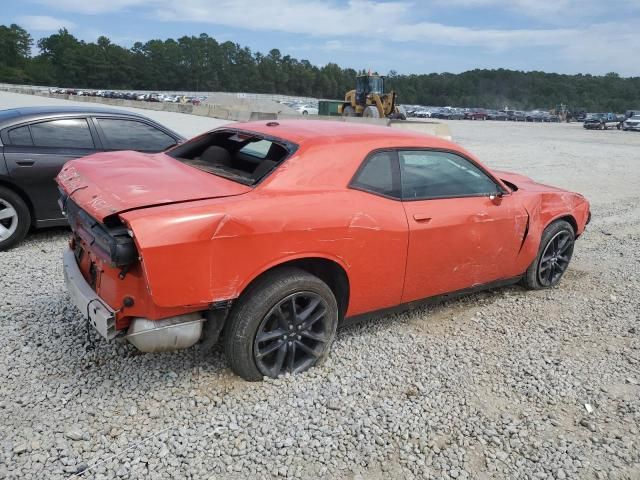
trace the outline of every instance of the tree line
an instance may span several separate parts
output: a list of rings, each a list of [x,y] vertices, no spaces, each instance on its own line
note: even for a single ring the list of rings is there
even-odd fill
[[[113,43],[105,36],[99,37],[95,43],[77,39],[64,28],[35,42],[30,34],[18,25],[0,25],[0,82],[22,84],[46,85],[73,88],[178,91],[217,91],[267,93],[324,98],[343,98],[345,92],[355,87],[355,75],[364,72],[332,63],[322,66],[313,65],[307,60],[299,60],[274,49],[265,54],[229,41],[220,43],[206,34],[163,40],[155,39],[126,48]],[[461,73],[399,74],[393,70],[387,74],[386,89],[396,89],[400,103],[445,106],[528,109],[539,108],[550,109],[561,103],[576,109],[583,108],[589,111],[621,111],[640,107],[640,77],[624,78],[615,73],[599,76],[586,74],[570,75],[533,71],[527,72],[502,69],[477,69]]]

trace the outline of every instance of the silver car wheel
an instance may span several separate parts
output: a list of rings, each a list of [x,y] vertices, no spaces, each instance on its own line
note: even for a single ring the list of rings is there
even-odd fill
[[[14,207],[8,202],[0,198],[0,241],[3,241],[11,237],[15,232],[18,226],[18,214]]]

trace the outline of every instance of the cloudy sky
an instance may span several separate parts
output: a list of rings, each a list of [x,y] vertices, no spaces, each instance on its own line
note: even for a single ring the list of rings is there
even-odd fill
[[[382,73],[395,70],[401,73],[457,72],[477,68],[504,68],[553,72],[602,74],[614,71],[624,76],[640,76],[640,0],[263,0],[20,0],[3,4],[3,22],[15,22],[27,29],[36,39],[54,32],[62,26],[81,39],[92,41],[104,34],[120,45],[130,46],[136,41],[206,33],[220,41],[233,41],[262,53],[276,47],[283,53],[321,65],[332,61],[344,66],[377,70]]]

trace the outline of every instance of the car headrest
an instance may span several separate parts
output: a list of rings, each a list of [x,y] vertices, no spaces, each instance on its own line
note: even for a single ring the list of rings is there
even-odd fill
[[[216,165],[231,166],[232,160],[231,154],[224,148],[220,146],[215,145],[211,145],[204,150],[200,156],[200,160],[212,165]]]

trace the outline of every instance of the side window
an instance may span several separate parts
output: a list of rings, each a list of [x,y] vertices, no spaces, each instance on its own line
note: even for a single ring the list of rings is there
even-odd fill
[[[33,142],[31,136],[28,126],[23,126],[17,128],[11,129],[8,133],[9,144],[17,146],[32,146]]]
[[[250,143],[246,145],[241,149],[240,148],[240,153],[244,153],[261,159],[266,157],[272,144],[272,142],[265,140],[258,140],[260,141]]]
[[[116,119],[98,118],[96,120],[100,127],[105,138],[107,148],[111,150],[130,150],[158,152],[176,144],[176,140],[155,127],[139,121],[134,120]]]
[[[452,153],[432,151],[400,151],[399,155],[402,184],[402,198],[406,200],[471,196],[476,196],[494,193],[498,191],[498,187],[493,180],[477,167],[466,159]]]
[[[400,176],[397,168],[396,153],[391,151],[383,151],[375,153],[367,158],[365,163],[357,173],[352,183],[352,186],[359,189],[396,198],[400,198]]]
[[[32,124],[30,128],[35,146],[40,147],[69,148],[82,148],[91,149],[95,148],[93,140],[86,119],[60,119]]]

